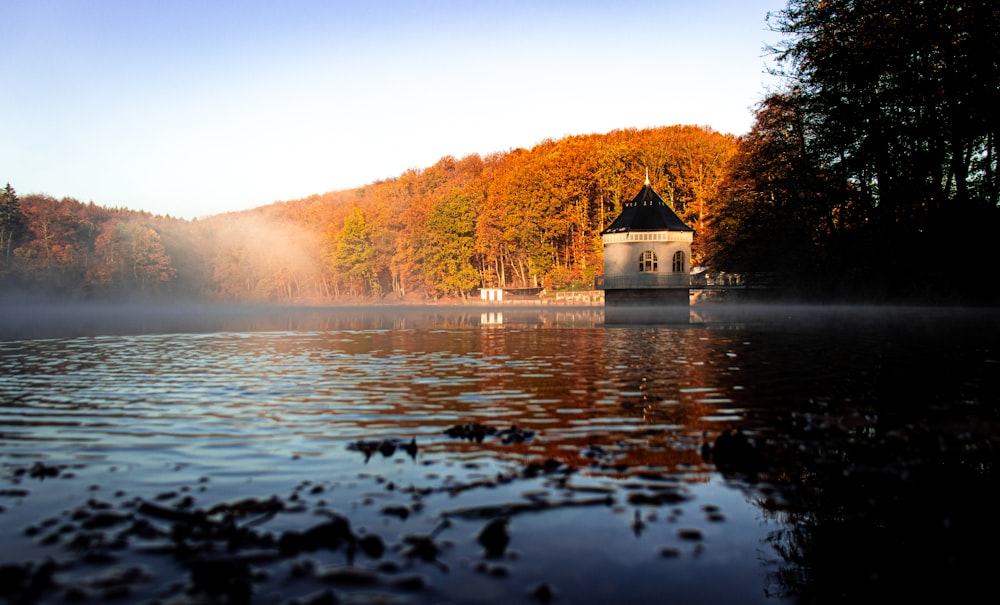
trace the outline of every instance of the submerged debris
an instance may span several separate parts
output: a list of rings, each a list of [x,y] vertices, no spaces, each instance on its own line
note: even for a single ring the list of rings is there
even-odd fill
[[[420,560],[424,562],[436,564],[442,571],[447,572],[449,568],[443,562],[439,561],[438,556],[446,545],[435,542],[437,534],[443,530],[451,526],[451,522],[446,519],[428,535],[411,534],[404,536],[403,541],[405,545],[403,554],[411,563],[415,560]]]
[[[443,431],[447,436],[471,441],[482,442],[488,436],[496,435],[497,429],[476,423],[468,423],[463,425],[455,425]]]
[[[541,603],[550,603],[555,597],[555,590],[547,583],[541,583],[531,590],[530,594],[533,598]]]
[[[519,428],[512,424],[508,429],[498,431],[497,435],[501,437],[504,444],[518,443],[522,443],[531,439],[536,435],[533,431],[524,430]]]
[[[712,446],[707,441],[702,448],[702,456],[705,461],[714,463],[717,468],[724,473],[731,472],[753,474],[762,471],[764,467],[762,456],[752,442],[739,428],[734,431],[725,429],[718,437]]]
[[[477,537],[479,544],[483,546],[486,552],[487,558],[497,558],[502,557],[510,540],[507,529],[508,521],[506,517],[500,517],[492,520],[480,531]]]
[[[678,504],[691,499],[691,496],[679,489],[663,488],[654,490],[630,493],[628,497],[628,503],[635,505],[652,505],[657,506]]]
[[[418,451],[418,447],[414,437],[407,441],[403,439],[361,440],[348,444],[347,449],[361,452],[365,457],[367,463],[376,452],[387,458],[392,457],[398,449],[404,452],[412,459],[415,459]]]
[[[653,467],[631,473],[632,482],[575,486],[569,480],[581,470],[555,451],[537,458],[531,448],[502,472],[448,478],[436,485],[404,484],[380,476],[362,475],[380,484],[384,494],[365,494],[364,506],[371,506],[389,528],[420,522],[425,499],[436,495],[457,496],[471,490],[486,490],[521,480],[532,485],[511,502],[472,498],[456,509],[436,511],[439,524],[429,533],[401,533],[389,541],[365,528],[356,531],[347,517],[328,509],[326,497],[332,497],[336,485],[305,481],[297,486],[290,497],[250,497],[199,507],[188,486],[116,502],[90,498],[75,510],[47,519],[24,531],[43,545],[58,545],[77,558],[68,562],[107,566],[109,572],[97,578],[79,578],[61,587],[57,565],[7,565],[0,568],[0,601],[35,602],[58,590],[64,600],[165,598],[172,591],[193,601],[243,605],[255,601],[272,574],[284,567],[284,582],[304,581],[313,590],[319,581],[328,589],[291,599],[304,605],[326,605],[343,601],[338,591],[371,590],[373,585],[391,590],[424,590],[429,580],[419,573],[400,575],[409,566],[435,567],[446,574],[449,570],[443,556],[453,544],[439,536],[456,519],[482,523],[470,548],[481,547],[482,561],[477,570],[496,579],[517,575],[516,553],[510,551],[510,523],[513,516],[576,507],[615,506],[624,489],[629,505],[676,505],[690,498],[681,485]],[[164,555],[184,574],[171,590],[155,597],[148,593],[161,582],[137,567],[115,567],[128,560],[122,553],[130,548],[147,556]],[[536,437],[534,432],[511,425],[502,429],[469,422],[446,429],[447,437],[479,442],[491,437],[504,444],[522,444]],[[366,462],[375,455],[388,458],[404,453],[416,459],[416,438],[359,440],[347,445],[349,450],[363,453]],[[531,599],[546,604],[557,597],[551,585],[544,583],[528,589]],[[303,524],[308,496],[324,496],[314,513],[324,517]],[[631,529],[638,535],[651,527],[652,512],[644,518],[637,509]],[[35,465],[14,476],[55,476],[53,467]],[[608,458],[614,452],[592,445],[580,453],[582,457]],[[704,507],[708,520],[722,520],[717,507]],[[680,530],[680,539],[698,542],[701,538],[687,530]],[[29,495],[26,490],[6,490],[2,495],[21,498]],[[392,499],[381,505],[374,504],[383,495]]]
[[[42,462],[36,462],[27,472],[29,477],[42,480],[59,476],[62,470],[60,467],[47,465]],[[25,471],[19,471],[23,473]]]
[[[499,436],[504,444],[523,443],[535,437],[535,432],[521,429],[514,425],[504,429],[499,429],[476,423],[468,423],[453,426],[443,431],[447,436],[481,443],[489,436]]]
[[[251,599],[253,591],[250,566],[246,561],[230,557],[200,558],[190,562],[190,573],[192,588],[195,593],[200,593],[210,597],[225,597],[227,602],[234,605],[249,603]]]
[[[28,603],[33,602],[45,591],[56,586],[52,576],[57,569],[56,563],[50,559],[39,565],[28,563],[0,565],[0,596],[12,603]]]
[[[336,550],[345,544],[354,545],[357,539],[352,532],[349,521],[344,517],[334,514],[330,520],[312,527],[302,532],[291,530],[283,532],[278,542],[279,550],[285,555],[293,555],[303,551],[313,551],[323,549]]]

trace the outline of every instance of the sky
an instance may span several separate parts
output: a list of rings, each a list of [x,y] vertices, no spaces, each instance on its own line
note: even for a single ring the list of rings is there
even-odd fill
[[[750,130],[755,105],[780,83],[766,72],[772,58],[764,48],[780,39],[767,29],[767,13],[784,9],[785,0],[326,0],[0,0],[0,83],[0,186],[9,182],[20,195],[41,194],[183,218],[195,218],[362,186],[432,165],[445,156],[489,155],[572,135],[687,124],[738,135]]]

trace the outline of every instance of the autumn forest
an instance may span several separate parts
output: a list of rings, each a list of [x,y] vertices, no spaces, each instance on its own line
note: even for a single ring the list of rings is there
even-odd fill
[[[17,191],[13,182],[0,192],[0,286],[5,296],[23,293],[81,299],[140,298],[318,304],[355,301],[463,300],[481,287],[590,288],[603,268],[601,233],[640,189],[647,173],[653,188],[695,232],[691,264],[722,271],[767,273],[786,295],[812,300],[864,300],[994,304],[1000,301],[995,240],[1000,224],[1000,73],[1000,7],[970,0],[890,3],[790,0],[785,10],[770,15],[769,26],[785,36],[784,45],[771,49],[787,86],[767,94],[757,106],[753,128],[743,137],[720,133],[706,127],[685,125],[578,135],[484,156],[443,157],[434,165],[354,189],[275,203],[248,211],[186,220]]]
[[[711,215],[711,200],[736,149],[735,138],[703,128],[679,126],[644,130],[622,130],[603,135],[574,136],[490,156],[444,157],[433,166],[359,188],[278,203],[248,211],[189,221],[37,195],[18,196],[12,187],[5,192],[4,208],[19,206],[20,220],[6,220],[4,236],[0,269],[8,284],[59,295],[197,298],[214,300],[307,303],[363,299],[418,300],[467,297],[481,286],[591,287],[595,275],[602,272],[601,232],[641,187],[648,168],[651,183],[692,227],[705,229]]]

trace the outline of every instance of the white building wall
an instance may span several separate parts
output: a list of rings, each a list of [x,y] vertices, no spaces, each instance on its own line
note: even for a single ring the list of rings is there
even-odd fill
[[[688,283],[690,271],[691,234],[687,232],[634,232],[626,234],[610,234],[603,236],[604,246],[604,270],[605,288],[614,288],[616,283],[639,284],[625,287],[642,287],[642,280],[649,281],[648,287],[655,287],[665,285],[682,285]],[[657,271],[653,273],[639,271],[639,263],[640,253],[651,249],[657,256]],[[673,255],[678,251],[684,252],[685,258],[684,272],[676,273],[672,271]]]

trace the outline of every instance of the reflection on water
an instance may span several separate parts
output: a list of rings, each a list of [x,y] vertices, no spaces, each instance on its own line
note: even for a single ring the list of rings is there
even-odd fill
[[[0,462],[11,489],[0,488],[0,538],[48,557],[51,546],[25,537],[23,528],[100,488],[141,497],[166,492],[165,506],[200,505],[293,492],[302,505],[351,515],[353,524],[405,545],[406,534],[429,532],[446,517],[450,550],[439,553],[448,575],[432,563],[418,568],[434,588],[408,599],[492,602],[523,599],[527,587],[550,584],[566,602],[660,601],[665,594],[700,602],[852,601],[883,597],[972,594],[996,559],[977,555],[980,540],[1000,537],[992,503],[998,447],[998,315],[991,310],[846,309],[698,306],[680,322],[607,322],[600,308],[527,308],[265,309],[174,308],[128,314],[90,309],[77,316],[39,313],[0,332]],[[483,561],[474,537],[489,513],[508,515],[513,555]],[[32,480],[25,470],[39,463],[82,481],[81,496],[72,496],[75,479]],[[277,532],[305,523],[293,515],[271,519],[265,527]],[[333,553],[323,564],[344,563],[343,554]],[[398,594],[389,582],[381,592]]]

